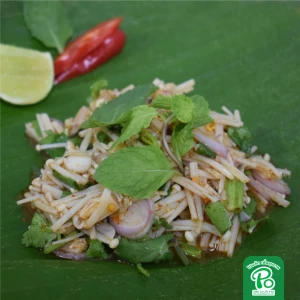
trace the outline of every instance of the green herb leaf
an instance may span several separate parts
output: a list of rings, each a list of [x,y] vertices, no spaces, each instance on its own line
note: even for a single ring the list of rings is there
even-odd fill
[[[232,180],[226,179],[225,183],[226,197],[225,205],[227,210],[231,212],[237,213],[242,211],[243,207],[243,199],[244,187],[244,183],[238,180]]]
[[[90,243],[89,248],[86,253],[86,257],[91,258],[101,258],[106,259],[107,257],[107,253],[106,253],[103,245],[101,241],[97,240],[91,240]]]
[[[48,222],[42,217],[37,213],[35,213],[31,222],[31,224],[28,230],[23,235],[22,244],[24,244],[28,247],[29,246],[40,248],[44,247],[46,244],[54,240],[56,236],[56,234],[51,230]]]
[[[172,107],[171,109],[175,115],[178,120],[183,123],[187,123],[191,121],[192,120],[195,109],[195,105],[194,105],[192,100],[184,95],[174,95],[172,98]]]
[[[86,128],[104,126],[108,126],[116,124],[120,124],[126,121],[129,117],[132,109],[137,106],[146,104],[146,101],[149,96],[154,93],[158,89],[152,84],[147,84],[138,86],[131,90],[121,95],[113,100],[102,106],[96,109],[88,121],[84,122],[81,126],[81,128]]]
[[[101,79],[91,85],[90,90],[91,88],[91,96],[92,100],[94,100],[98,98],[101,90],[108,86],[108,82],[105,80]]]
[[[160,219],[155,219],[154,224],[153,222],[152,228],[153,230],[157,230],[161,227],[163,227],[167,229],[171,229],[174,227],[168,223],[167,222],[165,218],[158,218]]]
[[[127,140],[132,136],[141,131],[141,129],[149,127],[151,121],[154,117],[158,115],[157,111],[153,108],[146,105],[143,105],[133,108],[130,117],[126,123],[123,129],[121,136],[116,140],[112,146],[112,148],[116,147],[119,144]]]
[[[227,132],[229,136],[233,141],[240,149],[242,151],[247,153],[250,151],[251,145],[251,134],[247,127],[245,126],[243,126],[238,128],[234,127],[228,127]]]
[[[248,233],[252,233],[252,232],[258,223],[259,223],[265,220],[269,219],[269,216],[267,216],[259,220],[256,220],[252,219],[246,222],[241,222],[241,226],[243,231]]]
[[[248,205],[243,209],[244,213],[245,213],[250,217],[252,217],[256,211],[257,205],[257,203],[255,199],[251,197],[250,196],[250,201]]]
[[[212,202],[206,205],[205,207],[205,211],[210,219],[217,229],[223,236],[231,226],[231,221],[223,203],[219,201],[216,202]]]
[[[99,133],[98,131],[97,137],[98,141],[103,143],[108,144],[111,140],[111,139],[107,134],[102,131],[100,131]]]
[[[68,20],[61,1],[57,0],[53,0],[51,1],[24,1],[24,13],[25,21],[27,26],[30,30],[32,35],[39,40],[46,46],[52,48],[56,48],[60,54],[63,52],[65,45],[67,41],[71,36],[73,32],[71,24]]]
[[[186,96],[185,95],[181,95],[165,96],[159,95],[152,101],[151,106],[156,108],[160,108],[170,110],[174,113],[176,117],[180,122],[187,123],[191,121],[193,117],[195,108],[195,106],[192,100]]]
[[[108,156],[100,165],[97,169],[94,175],[95,180],[105,187],[117,192],[123,193],[137,199],[142,199],[150,197],[157,191],[159,187],[172,177],[175,172],[170,162],[159,148],[155,146],[140,146],[132,148],[124,148]]]
[[[170,111],[172,106],[173,100],[171,96],[167,96],[159,95],[151,102],[151,107],[165,109]]]
[[[70,186],[79,191],[84,189],[88,187],[88,185],[81,185],[79,184],[75,181],[69,178],[62,175],[55,170],[53,170],[53,176],[64,183]]]
[[[172,136],[172,144],[173,150],[177,158],[181,160],[181,156],[188,152],[192,147],[194,143],[192,130],[197,127],[202,126],[213,121],[213,120],[209,115],[209,109],[207,101],[203,97],[198,95],[195,95],[190,98],[193,102],[194,106],[192,117],[192,119],[187,125],[181,124],[176,125],[173,131]]]
[[[181,161],[181,156],[188,152],[193,146],[194,143],[192,129],[191,124],[184,124],[180,123],[174,127],[172,134],[172,145],[174,153],[179,160]]]
[[[208,147],[204,144],[202,143],[198,143],[200,144],[197,144],[195,148],[197,153],[204,156],[214,158],[216,158],[216,153],[213,151]]]
[[[141,263],[156,262],[166,260],[171,260],[173,256],[172,252],[169,251],[168,241],[172,239],[173,235],[169,234],[167,235],[163,235],[159,237],[154,239],[150,239],[143,241],[128,240],[123,238],[118,246],[115,250],[116,255],[125,260],[131,263],[136,263],[134,264]]]
[[[40,141],[40,145],[47,144],[60,143],[69,141],[73,143],[76,146],[80,145],[81,141],[81,138],[78,137],[70,138],[66,135],[64,133],[60,134],[55,134],[51,131],[47,132],[48,135]],[[54,158],[63,156],[66,150],[64,149],[66,148],[57,148],[55,149],[50,149],[44,150],[50,157]]]
[[[198,95],[194,95],[190,97],[190,98],[194,104],[195,107],[193,113],[193,117],[191,123],[192,123],[191,126],[193,128],[199,127],[209,123],[213,121],[213,120],[210,116],[209,111],[209,107],[208,103],[202,96]]]

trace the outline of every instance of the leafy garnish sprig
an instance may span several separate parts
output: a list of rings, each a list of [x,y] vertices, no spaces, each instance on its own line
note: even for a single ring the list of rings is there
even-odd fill
[[[194,146],[193,129],[213,121],[209,114],[208,104],[202,96],[196,95],[189,97],[182,95],[165,96],[159,95],[152,100],[152,95],[158,90],[152,83],[138,86],[96,109],[88,120],[82,124],[81,129],[105,126],[106,127],[121,125],[122,129],[121,134],[111,147],[115,151],[99,165],[94,175],[94,179],[105,187],[117,192],[122,193],[136,199],[150,198],[157,190],[177,172],[165,154],[160,148],[158,139],[147,130],[153,119],[159,116],[163,112],[167,112],[167,118],[161,118],[164,122],[162,133],[162,139],[164,147],[170,158],[178,165],[178,169],[183,172],[181,157]],[[137,134],[145,145],[123,148],[119,146]],[[166,141],[167,130],[171,124],[173,128],[172,139],[172,150]],[[92,97],[95,98],[95,93],[94,88]],[[150,99],[153,101],[148,105]]]

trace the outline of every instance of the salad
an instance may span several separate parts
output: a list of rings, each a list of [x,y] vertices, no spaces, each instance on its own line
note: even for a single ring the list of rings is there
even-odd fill
[[[23,198],[16,203],[28,207],[34,212],[31,223],[22,240],[24,245],[42,249],[45,254],[53,253],[62,258],[78,260],[85,259],[109,259],[113,258],[135,264],[143,274],[149,275],[141,264],[176,259],[187,265],[196,259],[201,259],[213,251],[231,257],[242,240],[242,236],[253,232],[258,223],[268,218],[268,208],[275,204],[286,208],[291,203],[285,199],[291,191],[282,178],[291,175],[290,171],[275,167],[270,161],[270,155],[258,153],[249,131],[242,121],[238,110],[231,111],[223,106],[223,113],[211,111],[206,100],[200,95],[185,96],[192,91],[195,83],[193,79],[177,85],[156,79],[152,83],[138,86],[130,85],[121,90],[107,88],[108,84],[104,79],[92,84],[88,105],[82,106],[76,115],[61,122],[46,113],[37,114],[35,120],[25,124],[26,135],[35,142],[37,151],[45,152],[48,158],[38,177],[33,180]]]

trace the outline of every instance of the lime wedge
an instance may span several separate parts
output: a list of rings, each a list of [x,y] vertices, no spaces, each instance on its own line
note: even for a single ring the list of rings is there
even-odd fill
[[[53,61],[50,53],[42,52],[6,45],[0,44],[0,98],[10,103],[18,105],[23,105],[34,104],[44,99],[51,89],[53,84],[54,73],[53,68]]]

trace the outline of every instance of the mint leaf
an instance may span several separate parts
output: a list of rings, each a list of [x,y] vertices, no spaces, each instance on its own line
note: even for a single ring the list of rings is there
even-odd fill
[[[191,124],[185,124],[179,123],[181,124],[176,125],[172,133],[172,145],[174,153],[179,160],[181,161],[181,156],[188,152],[193,146],[194,142],[193,139],[193,135],[192,131]]]
[[[146,84],[137,87],[123,94],[111,101],[96,109],[88,121],[84,122],[81,126],[81,128],[86,128],[103,126],[107,126],[124,123],[129,117],[132,109],[137,106],[146,104],[146,101],[149,96],[154,93],[158,89],[152,84]]]
[[[152,101],[151,106],[156,108],[160,108],[170,110],[174,113],[178,120],[184,123],[188,123],[192,120],[195,108],[193,101],[191,99],[184,95],[180,95],[166,96],[159,95]]]
[[[49,223],[37,213],[35,213],[31,222],[31,224],[28,230],[23,235],[22,244],[24,244],[28,247],[30,246],[40,248],[44,247],[45,245],[55,239],[56,235],[50,228]]]
[[[141,263],[156,262],[166,260],[170,260],[173,258],[173,254],[169,249],[168,243],[173,237],[173,235],[169,234],[167,235],[163,235],[159,237],[154,239],[150,239],[142,241],[129,240],[122,238],[120,243],[114,252],[121,258],[131,263]]]
[[[192,147],[194,143],[192,130],[197,127],[202,126],[213,121],[209,114],[209,107],[207,102],[203,97],[198,95],[195,95],[190,98],[193,102],[194,106],[192,114],[192,118],[189,123],[185,125],[181,124],[176,125],[173,131],[172,136],[172,146],[175,154],[177,158],[181,160],[181,156],[188,152]]]
[[[186,123],[190,122],[192,120],[195,109],[195,105],[193,104],[192,100],[184,95],[175,95],[173,96],[172,97],[172,105],[171,109],[175,115],[177,119],[181,122]]]
[[[57,0],[50,1],[24,1],[24,16],[26,24],[30,31],[33,36],[39,40],[46,46],[52,48],[56,48],[60,54],[63,52],[65,45],[67,41],[71,36],[73,32],[71,24],[68,20],[61,1]]]
[[[246,152],[246,153],[250,151],[251,145],[251,134],[247,127],[245,126],[243,126],[238,128],[234,127],[228,127],[227,131],[228,135],[233,141],[240,149],[241,151]]]
[[[139,147],[125,148],[120,150],[107,157],[100,165],[94,174],[94,179],[103,186],[117,192],[123,193],[137,199],[142,199],[150,197],[168,180],[172,177],[175,172],[170,162],[162,151],[156,146],[137,146]]]
[[[194,104],[195,108],[194,107],[193,117],[191,123],[192,128],[200,127],[213,121],[209,114],[209,107],[208,103],[202,96],[198,95],[194,95],[191,97],[190,98]]]
[[[107,258],[107,254],[105,251],[103,244],[98,240],[91,240],[90,243],[89,248],[86,253],[86,257],[91,258],[102,258],[106,259]]]
[[[100,131],[99,133],[98,131],[97,137],[98,141],[102,143],[108,144],[111,140],[111,139],[107,134],[102,131]]]
[[[146,105],[143,105],[133,108],[130,117],[126,123],[123,129],[121,136],[116,140],[112,146],[112,148],[116,147],[119,144],[127,140],[132,136],[141,131],[141,129],[149,127],[151,121],[154,117],[158,115],[156,109],[149,107]]]
[[[151,107],[164,109],[169,110],[171,110],[172,105],[173,101],[173,98],[171,96],[167,96],[159,95],[152,101],[151,106]]]

